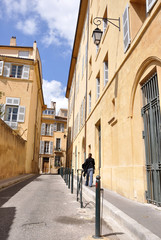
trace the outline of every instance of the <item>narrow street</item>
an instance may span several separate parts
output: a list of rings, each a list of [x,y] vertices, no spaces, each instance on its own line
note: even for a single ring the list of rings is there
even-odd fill
[[[95,233],[95,223],[94,214],[95,210],[93,204],[88,204],[86,208],[80,208],[80,204],[76,200],[76,194],[72,195],[63,180],[59,175],[43,175],[31,180],[27,180],[22,183],[17,184],[4,190],[0,190],[0,201],[1,205],[0,212],[0,232],[1,240],[42,240],[62,240],[81,239],[83,240],[88,239],[92,239],[92,237]],[[111,239],[115,240],[119,239],[119,234],[113,233],[109,226],[105,224],[103,226],[104,239]]]

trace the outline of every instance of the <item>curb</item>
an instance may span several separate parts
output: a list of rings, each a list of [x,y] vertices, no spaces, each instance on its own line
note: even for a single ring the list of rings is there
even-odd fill
[[[4,183],[2,179],[2,183],[0,180],[0,190],[2,190],[2,189],[10,186],[17,183],[21,182],[30,178],[34,176],[36,176],[36,174],[28,174],[24,175],[15,177],[15,180],[14,178],[10,179],[12,178],[8,179],[4,179]]]
[[[111,222],[114,222],[115,225],[122,229],[128,234],[131,239],[136,240],[160,240],[160,238],[156,235],[154,234],[146,228],[133,219],[116,207],[110,203],[105,199],[103,199],[103,219],[108,225],[110,221]],[[94,202],[95,202],[95,192],[94,192],[86,187],[87,186],[83,186],[83,196],[85,199],[89,199]]]

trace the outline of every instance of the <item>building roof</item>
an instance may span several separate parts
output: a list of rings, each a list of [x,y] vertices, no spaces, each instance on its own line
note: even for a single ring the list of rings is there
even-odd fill
[[[73,49],[71,59],[69,72],[68,76],[68,80],[66,92],[66,98],[70,97],[69,96],[70,89],[72,81],[72,79],[76,63],[77,55],[78,55],[79,47],[81,41],[82,31],[84,26],[84,22],[86,14],[87,7],[88,5],[88,1],[86,0],[80,0],[79,12],[77,22],[77,24],[75,36],[73,47]]]

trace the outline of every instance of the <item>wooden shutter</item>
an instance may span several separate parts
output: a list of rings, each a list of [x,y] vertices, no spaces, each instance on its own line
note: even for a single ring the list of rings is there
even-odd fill
[[[4,67],[3,76],[5,77],[9,77],[10,75],[11,64],[9,63],[4,63]]]
[[[108,63],[106,60],[104,63],[104,85],[106,85],[108,81]]]
[[[50,124],[50,136],[53,136],[54,128],[54,124]]]
[[[20,102],[20,98],[14,98],[6,97],[6,105],[12,105],[19,106]]]
[[[25,106],[19,106],[18,113],[18,117],[17,122],[24,122],[25,120]]]
[[[53,142],[51,140],[49,143],[49,154],[53,154]]]
[[[154,5],[157,0],[146,0],[146,12],[148,13]]]
[[[40,141],[40,154],[44,154],[44,141]]]
[[[64,123],[62,123],[61,126],[61,131],[64,132]]]
[[[127,51],[128,47],[129,46],[131,41],[130,39],[130,35],[129,20],[129,8],[128,3],[123,14],[123,31],[124,47],[124,53]]]
[[[45,135],[45,128],[46,124],[44,123],[42,123],[41,128],[41,135]]]
[[[58,124],[54,123],[54,131],[57,131],[57,125]]]
[[[1,61],[0,62],[0,75],[2,75],[3,69],[3,63],[5,62]]]
[[[29,79],[29,75],[30,67],[31,66],[25,65],[23,67],[22,79]]]

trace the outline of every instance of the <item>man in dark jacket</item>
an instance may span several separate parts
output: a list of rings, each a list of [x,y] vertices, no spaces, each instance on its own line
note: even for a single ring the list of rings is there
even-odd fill
[[[86,184],[85,184],[87,187],[89,182],[89,187],[92,187],[93,179],[93,175],[95,168],[95,162],[93,158],[92,159],[92,155],[93,154],[89,153],[88,157],[85,162],[82,166],[84,170],[85,175],[87,172],[86,180]]]

